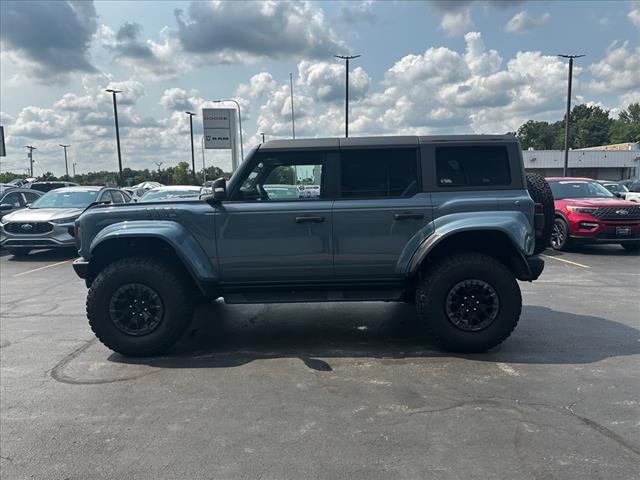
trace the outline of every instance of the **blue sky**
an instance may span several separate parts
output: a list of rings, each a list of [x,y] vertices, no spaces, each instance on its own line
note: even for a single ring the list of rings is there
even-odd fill
[[[576,64],[573,101],[597,104],[612,110],[612,116],[632,101],[640,101],[640,2],[530,2],[526,1],[326,2],[58,2],[1,2],[2,27],[0,111],[7,136],[8,156],[0,162],[1,170],[23,171],[27,164],[24,145],[35,144],[36,172],[64,173],[60,143],[71,143],[70,155],[80,171],[116,168],[115,145],[110,97],[102,90],[112,85],[124,90],[121,107],[123,163],[133,167],[154,167],[158,160],[167,165],[190,159],[186,109],[198,110],[216,98],[236,98],[242,105],[246,148],[258,141],[261,130],[270,138],[288,137],[290,130],[288,87],[289,72],[294,72],[298,136],[334,136],[343,134],[344,67],[332,58],[333,53],[362,53],[352,65],[352,101],[350,131],[352,135],[455,133],[505,133],[529,119],[555,120],[562,117],[566,92],[566,65],[554,56],[558,53],[586,53]],[[207,163],[229,168],[227,152],[207,152]],[[201,123],[196,119],[196,136],[201,133]]]

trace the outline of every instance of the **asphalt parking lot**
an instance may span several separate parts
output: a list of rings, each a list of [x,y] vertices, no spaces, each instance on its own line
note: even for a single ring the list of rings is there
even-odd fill
[[[640,256],[612,245],[559,254],[548,250],[547,267],[538,283],[521,283],[525,307],[516,333],[495,351],[479,355],[449,355],[418,337],[412,306],[396,304],[360,303],[230,306],[220,302],[198,310],[191,333],[166,357],[132,360],[110,352],[94,339],[84,316],[85,284],[71,270],[72,253],[38,252],[21,261],[1,252],[0,382],[0,463],[2,479],[299,479],[326,478],[491,479],[632,479],[640,474]]]

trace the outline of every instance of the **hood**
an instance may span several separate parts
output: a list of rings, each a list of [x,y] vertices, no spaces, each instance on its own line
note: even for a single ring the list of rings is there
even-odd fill
[[[558,201],[561,201],[568,205],[582,206],[589,207],[631,207],[638,206],[638,204],[633,202],[620,199],[616,198],[565,198]]]
[[[53,220],[65,219],[70,217],[77,218],[82,213],[84,209],[74,208],[34,208],[32,209],[24,209],[8,214],[3,217],[3,222],[47,222]]]

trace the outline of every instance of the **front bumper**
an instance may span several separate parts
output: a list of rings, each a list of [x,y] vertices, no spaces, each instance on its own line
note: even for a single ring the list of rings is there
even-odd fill
[[[89,267],[89,261],[81,257],[74,261],[72,265],[74,270],[79,277],[86,280],[87,276]]]
[[[53,225],[50,231],[44,233],[28,234],[8,232],[3,225],[0,229],[0,246],[7,248],[16,247],[41,248],[67,248],[76,246],[75,239],[72,233],[73,223],[66,223],[62,224],[51,224]]]

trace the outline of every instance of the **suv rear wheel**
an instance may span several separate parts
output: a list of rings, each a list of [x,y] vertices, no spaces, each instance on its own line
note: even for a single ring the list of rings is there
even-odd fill
[[[429,335],[435,338],[448,350],[460,352],[482,352],[503,342],[512,332],[516,326],[520,316],[522,303],[520,289],[512,272],[502,263],[487,255],[475,253],[461,253],[444,258],[427,271],[419,283],[416,293],[416,304],[419,317]]]
[[[150,257],[129,257],[117,261],[109,265],[97,275],[88,292],[86,307],[90,326],[101,342],[109,348],[119,353],[130,356],[147,356],[162,353],[170,347],[185,333],[191,322],[193,311],[193,301],[188,287],[188,283],[181,273],[158,259]]]

